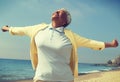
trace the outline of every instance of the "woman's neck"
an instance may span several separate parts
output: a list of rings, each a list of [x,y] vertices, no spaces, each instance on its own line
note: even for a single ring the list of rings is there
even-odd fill
[[[60,23],[52,22],[52,26],[55,28],[63,26],[59,24]]]

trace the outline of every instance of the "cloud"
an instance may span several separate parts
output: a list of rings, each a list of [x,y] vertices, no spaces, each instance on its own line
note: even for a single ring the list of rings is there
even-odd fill
[[[92,13],[92,15],[96,13],[96,12],[95,8],[89,5],[84,3],[78,2],[78,4],[77,2],[74,8],[75,9],[71,9],[72,13],[75,17],[79,17],[77,16],[81,17],[84,17],[88,15],[91,15]]]
[[[79,8],[83,11],[85,12],[94,13],[95,12],[95,8],[94,8],[90,5],[83,3],[77,3],[78,7]]]

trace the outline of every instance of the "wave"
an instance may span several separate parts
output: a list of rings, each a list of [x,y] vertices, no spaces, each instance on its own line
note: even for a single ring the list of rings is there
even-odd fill
[[[85,72],[85,74],[92,73],[100,72],[100,70],[92,70],[92,71],[80,72],[84,74]]]
[[[79,72],[80,76],[81,75],[92,73],[102,72],[114,70],[120,69],[120,67],[114,67],[116,68],[111,68],[98,70],[93,70],[89,71]]]

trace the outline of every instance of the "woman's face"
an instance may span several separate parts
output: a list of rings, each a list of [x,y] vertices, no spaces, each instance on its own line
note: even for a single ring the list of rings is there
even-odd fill
[[[67,15],[65,11],[61,10],[58,10],[52,14],[52,21],[53,21],[62,26],[63,25],[67,23]]]

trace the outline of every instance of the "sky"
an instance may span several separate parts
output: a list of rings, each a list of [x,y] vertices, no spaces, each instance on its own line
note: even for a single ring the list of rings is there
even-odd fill
[[[67,9],[71,14],[72,18],[72,22],[71,23],[67,28],[71,29],[74,32],[82,36],[87,38],[105,42],[110,42],[114,39],[116,39],[120,42],[120,1],[118,0],[0,0],[0,27],[7,25],[14,27],[18,27],[31,26],[36,24],[45,23],[51,23],[51,17],[52,13],[58,9],[63,8]],[[30,46],[30,38],[26,36],[13,36],[8,33],[4,33],[0,30],[0,58],[19,59],[25,59],[29,60],[30,58],[29,52]],[[87,48],[82,48],[82,47],[78,49],[78,58],[80,63],[105,63],[109,60],[114,58],[120,55],[120,47],[114,48],[107,48],[101,51],[98,51]]]

